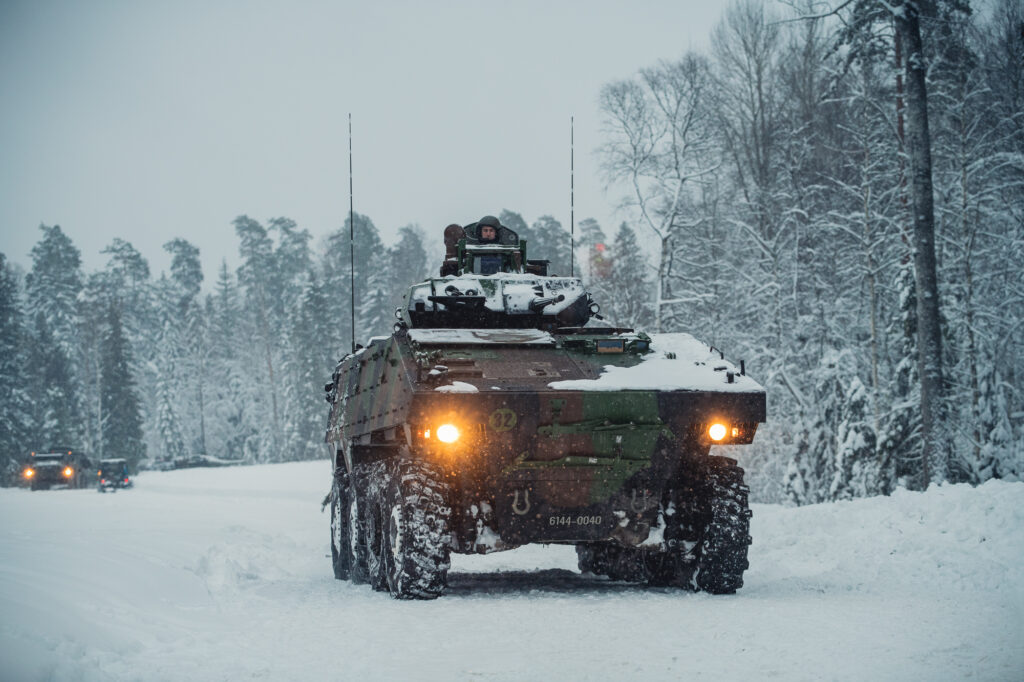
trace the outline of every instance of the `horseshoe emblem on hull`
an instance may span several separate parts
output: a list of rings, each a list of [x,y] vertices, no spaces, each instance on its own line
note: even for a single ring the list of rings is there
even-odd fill
[[[520,507],[519,496],[520,491],[517,489],[514,493],[514,499],[512,505],[512,511],[518,515],[524,515],[529,511],[531,507],[529,499],[529,490],[527,489],[523,491],[524,495],[524,506]]]

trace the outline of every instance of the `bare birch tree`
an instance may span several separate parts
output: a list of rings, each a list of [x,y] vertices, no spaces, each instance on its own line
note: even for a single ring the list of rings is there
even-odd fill
[[[656,273],[654,310],[656,331],[662,331],[669,307],[684,300],[673,297],[670,286],[671,264],[674,242],[688,238],[699,220],[686,216],[687,195],[694,181],[714,168],[708,157],[712,121],[710,68],[707,59],[690,52],[677,62],[664,62],[653,68],[642,70],[636,78],[610,84],[602,89],[600,103],[607,141],[603,148],[603,169],[610,185],[629,187],[629,194],[623,203],[635,213],[636,222],[655,238],[656,253],[653,267]]]

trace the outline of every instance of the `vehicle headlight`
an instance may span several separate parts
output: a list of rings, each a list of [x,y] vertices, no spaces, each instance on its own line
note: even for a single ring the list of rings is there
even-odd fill
[[[63,471],[63,475],[67,478],[69,478],[74,474],[74,470],[70,467],[66,467]]]
[[[709,437],[714,441],[722,441],[725,437],[727,432],[727,428],[725,424],[718,422],[716,422],[709,427],[708,432]]]
[[[29,468],[24,471],[24,477],[27,478],[31,478],[35,475],[35,471],[33,469]]]
[[[437,437],[441,442],[450,444],[455,442],[459,439],[460,435],[459,429],[454,424],[443,424],[437,428],[436,433]]]

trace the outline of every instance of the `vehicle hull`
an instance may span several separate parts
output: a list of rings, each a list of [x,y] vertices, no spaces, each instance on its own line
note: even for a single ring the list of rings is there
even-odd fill
[[[379,337],[340,361],[326,389],[331,411],[325,438],[334,468],[330,495],[334,577],[363,581],[398,598],[434,598],[442,591],[450,552],[487,553],[536,542],[576,544],[582,571],[725,593],[742,586],[750,518],[743,472],[732,459],[710,456],[711,443],[749,444],[767,413],[764,389],[713,349],[684,334],[652,336],[620,328],[558,327],[556,317],[534,327],[523,315],[548,315],[569,301],[590,301],[582,294],[564,295],[579,288],[578,280],[524,280],[511,277],[500,287],[488,278],[461,277],[414,287],[407,312],[391,337]]]

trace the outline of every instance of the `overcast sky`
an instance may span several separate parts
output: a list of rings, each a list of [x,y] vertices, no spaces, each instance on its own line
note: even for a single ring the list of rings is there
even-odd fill
[[[601,142],[597,98],[602,85],[690,49],[704,50],[721,9],[720,3],[673,0],[618,2],[357,2],[57,2],[0,0],[0,251],[27,268],[40,223],[60,224],[82,251],[86,269],[100,268],[107,260],[99,251],[117,236],[135,244],[157,274],[170,264],[161,244],[180,236],[200,246],[208,285],[222,257],[237,263],[237,242],[230,221],[241,213],[262,221],[286,215],[318,238],[343,224],[349,207],[347,114],[354,119],[355,211],[371,216],[388,244],[403,224],[416,223],[438,235],[449,222],[467,222],[505,208],[521,212],[528,222],[548,213],[569,225],[569,121],[575,115],[575,221],[595,216],[610,235],[623,216],[613,212],[620,196],[604,191],[594,151]]]

